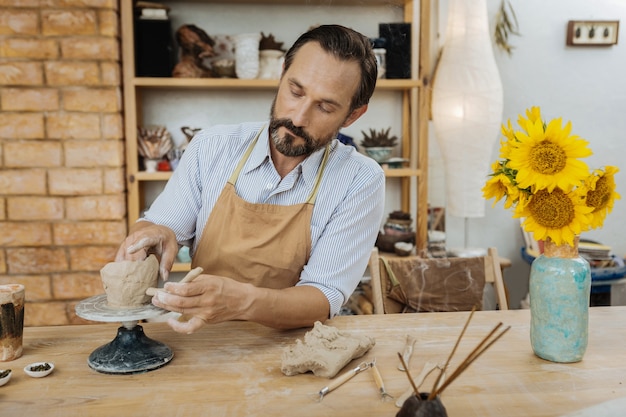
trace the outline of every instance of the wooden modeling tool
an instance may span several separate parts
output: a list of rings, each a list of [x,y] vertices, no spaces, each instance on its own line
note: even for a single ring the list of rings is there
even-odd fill
[[[410,335],[406,335],[406,340],[404,348],[402,354],[402,361],[399,362],[398,367],[399,370],[404,371],[406,370],[403,364],[404,362],[408,366],[411,356],[413,352],[413,347],[416,341],[415,337]]]
[[[192,281],[197,277],[203,272],[203,268],[201,267],[196,267],[187,273],[180,282],[181,283],[187,283]],[[158,292],[156,291],[164,291],[164,288],[159,288],[151,287],[146,290],[146,295],[153,296]]]
[[[376,365],[376,360],[375,358],[369,365],[374,375],[374,378],[382,400],[385,400],[386,398],[393,399],[393,397],[386,391],[383,379],[381,374]]]
[[[322,400],[325,395],[331,392],[351,379],[356,375],[366,370],[370,367],[370,363],[363,362],[362,363],[333,380],[332,380],[330,384],[326,386],[319,391],[319,400]]]

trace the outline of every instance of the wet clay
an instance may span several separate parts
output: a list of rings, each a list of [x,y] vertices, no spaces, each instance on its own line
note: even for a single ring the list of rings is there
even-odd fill
[[[151,297],[145,294],[148,287],[156,287],[158,279],[159,264],[155,255],[151,255],[143,261],[129,261],[111,262],[104,266],[100,271],[102,281],[107,297],[107,305],[114,308],[134,308],[139,307],[150,302]]]
[[[375,340],[367,336],[359,336],[340,331],[336,328],[324,325],[320,321],[314,323],[314,328],[305,334],[304,341],[297,340],[295,344],[286,347],[283,352],[281,369],[284,374],[289,376],[311,371],[317,376],[332,378],[346,365],[353,359],[363,356],[369,349],[375,345]]]

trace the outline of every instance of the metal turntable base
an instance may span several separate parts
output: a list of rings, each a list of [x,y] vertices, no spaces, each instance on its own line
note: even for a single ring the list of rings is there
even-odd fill
[[[162,343],[149,338],[145,334],[142,326],[138,325],[139,320],[154,318],[169,312],[150,304],[130,309],[113,308],[108,306],[106,293],[83,300],[77,305],[75,310],[78,316],[87,320],[105,322],[122,322],[122,326],[118,328],[117,336],[109,343],[94,350],[89,357],[88,364],[91,368],[99,372],[109,374],[131,374],[148,372],[159,368],[170,362],[173,357],[173,353],[169,347]]]

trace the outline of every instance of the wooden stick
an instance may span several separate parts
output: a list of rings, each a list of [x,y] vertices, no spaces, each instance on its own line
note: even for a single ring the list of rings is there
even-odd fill
[[[197,277],[202,274],[204,268],[200,267],[196,267],[187,273],[180,282],[181,283],[187,283],[192,281]],[[164,289],[160,288],[151,287],[146,290],[146,295],[153,296],[157,293],[156,292]]]
[[[418,388],[415,383],[408,369],[408,367],[404,359],[402,354],[399,352],[397,352],[399,358],[407,374],[407,376],[412,387],[414,391],[419,399],[419,395]]]
[[[441,368],[440,372],[434,383],[433,387],[429,395],[428,400],[433,400],[435,397],[434,393],[436,392],[445,371],[448,367],[451,359],[455,352],[471,320],[476,309],[475,305],[471,311],[461,333],[458,338],[443,368]]]
[[[499,323],[481,342],[467,357],[459,366],[451,376],[439,387],[434,392],[433,398],[438,395],[464,371],[483,353],[510,329],[510,326],[507,327],[485,346],[481,350],[481,348],[485,343],[503,323]]]

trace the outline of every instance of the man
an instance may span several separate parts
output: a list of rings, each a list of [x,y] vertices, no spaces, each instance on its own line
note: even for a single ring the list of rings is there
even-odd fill
[[[304,327],[336,315],[354,290],[363,274],[383,216],[385,177],[377,163],[335,140],[339,130],[350,125],[366,112],[376,81],[376,61],[368,39],[355,31],[338,25],[319,26],[302,35],[286,54],[278,90],[272,105],[269,123],[249,123],[215,126],[196,135],[189,145],[166,187],[142,219],[135,224],[117,252],[116,260],[143,259],[150,251],[159,254],[161,274],[166,280],[180,245],[190,246],[193,267],[202,266],[205,272],[190,283],[167,282],[152,300],[154,305],[192,317],[189,321],[168,320],[175,331],[191,333],[205,324],[230,320],[247,320],[278,328]]]

